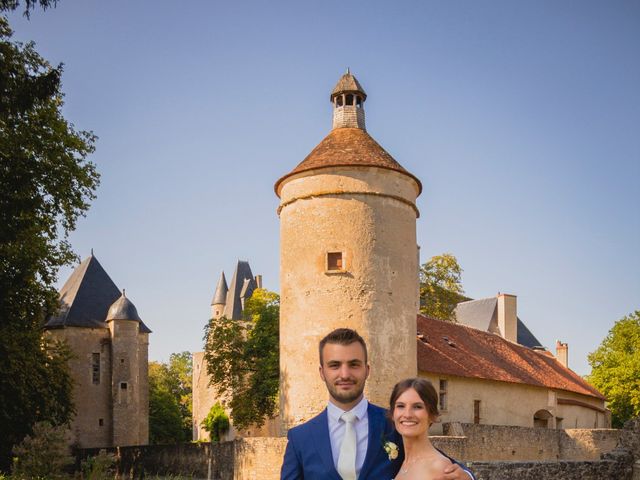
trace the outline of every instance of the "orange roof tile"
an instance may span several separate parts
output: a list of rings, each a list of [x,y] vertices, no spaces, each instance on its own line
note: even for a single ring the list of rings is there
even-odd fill
[[[423,372],[525,384],[573,392],[605,400],[604,396],[574,372],[565,367],[552,356],[506,340],[501,336],[455,323],[441,321],[418,315],[417,323],[419,336],[418,341],[418,370]]]
[[[407,175],[415,180],[418,186],[418,194],[423,190],[419,179],[407,171],[364,130],[357,128],[336,128],[331,131],[312,151],[302,162],[289,173],[278,180],[274,186],[275,192],[279,197],[279,189],[282,182],[289,177],[298,173],[316,169],[343,166],[352,166],[375,167],[396,171]]]

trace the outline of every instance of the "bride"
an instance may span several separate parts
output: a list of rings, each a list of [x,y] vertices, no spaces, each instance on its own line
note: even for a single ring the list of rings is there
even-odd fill
[[[404,461],[397,475],[395,480],[430,480],[442,477],[444,469],[453,463],[430,443],[428,432],[429,427],[437,418],[439,414],[437,408],[438,396],[433,386],[429,381],[419,378],[410,378],[396,384],[391,394],[389,411],[397,431],[402,436],[405,456]]]

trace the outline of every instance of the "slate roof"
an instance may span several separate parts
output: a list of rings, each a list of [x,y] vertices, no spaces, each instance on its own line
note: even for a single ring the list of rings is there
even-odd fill
[[[244,301],[249,298],[256,288],[255,280],[248,262],[239,260],[232,278],[227,294],[225,307],[223,313],[226,318],[236,320],[242,319],[242,312],[244,308]]]
[[[80,327],[91,328],[108,328],[105,320],[110,307],[121,295],[120,291],[93,254],[79,264],[60,291],[60,312],[56,315],[47,317],[44,328]],[[150,329],[141,321],[140,332],[151,333]]]
[[[497,319],[497,297],[491,297],[489,298],[474,300],[458,303],[454,311],[458,323],[488,332],[500,334]],[[517,342],[522,345],[532,348],[542,346],[541,342],[536,338],[521,320],[517,317]]]
[[[107,321],[116,320],[135,320],[142,322],[141,318],[139,316],[135,305],[125,296],[125,292],[123,291],[120,297],[109,309],[106,319]]]
[[[362,87],[358,81],[353,74],[352,75],[348,69],[347,71],[339,80],[333,90],[330,97],[332,101],[334,96],[341,93],[352,92],[358,92],[363,96],[363,100],[365,100],[367,95]]]
[[[225,304],[228,291],[228,287],[225,276],[224,272],[222,272],[214,293],[211,303],[211,305],[220,304]]]
[[[604,400],[604,396],[574,372],[565,367],[547,352],[541,352],[508,341],[498,335],[456,323],[446,322],[418,315],[417,319],[418,335],[418,370],[429,373],[523,384],[573,392]]]
[[[293,175],[303,172],[318,169],[345,166],[374,167],[396,171],[409,176],[417,183],[419,195],[422,190],[422,185],[419,179],[410,173],[403,167],[387,152],[364,130],[357,128],[338,128],[332,130],[311,152],[304,160],[289,173],[278,180],[274,187],[276,194],[280,197],[280,186],[284,180]]]

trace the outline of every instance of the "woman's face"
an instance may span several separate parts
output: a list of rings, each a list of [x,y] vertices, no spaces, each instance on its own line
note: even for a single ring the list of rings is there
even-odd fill
[[[411,437],[423,435],[427,432],[431,422],[430,417],[425,404],[414,388],[409,388],[398,397],[395,404],[393,412],[393,420],[397,431],[403,436],[409,436]]]

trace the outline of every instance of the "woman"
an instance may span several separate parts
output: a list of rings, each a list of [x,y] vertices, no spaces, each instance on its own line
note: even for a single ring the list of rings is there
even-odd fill
[[[451,465],[451,461],[432,445],[429,439],[428,430],[431,424],[435,422],[439,414],[437,407],[438,397],[434,387],[429,381],[419,378],[410,378],[397,383],[392,392],[390,400],[390,414],[396,429],[403,439],[405,459],[395,480],[429,480],[441,476],[445,468]]]

